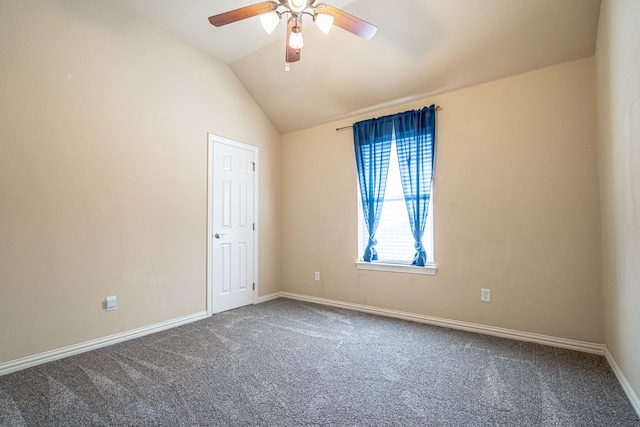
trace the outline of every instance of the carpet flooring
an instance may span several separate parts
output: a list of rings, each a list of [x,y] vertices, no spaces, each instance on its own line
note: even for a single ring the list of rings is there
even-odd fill
[[[600,356],[415,323],[285,299],[281,299],[222,313],[201,321],[38,366],[0,377],[0,425],[5,426],[608,426],[640,426],[640,422],[604,357]]]

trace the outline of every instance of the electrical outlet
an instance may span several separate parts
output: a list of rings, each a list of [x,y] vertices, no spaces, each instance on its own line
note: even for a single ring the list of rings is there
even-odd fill
[[[316,281],[320,281],[320,272],[316,271],[314,275],[314,280]]]
[[[481,288],[481,301],[484,302],[490,302],[491,300],[491,289]]]
[[[115,296],[110,296],[106,297],[106,303],[105,307],[106,311],[111,311],[116,309],[117,307],[117,297]]]

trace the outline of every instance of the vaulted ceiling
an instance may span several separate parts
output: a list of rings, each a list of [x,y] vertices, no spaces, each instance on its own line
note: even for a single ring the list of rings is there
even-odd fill
[[[318,30],[309,17],[305,17],[303,32],[305,43],[300,60],[285,71],[285,25],[283,21],[271,35],[265,33],[256,17],[217,28],[209,24],[207,17],[258,2],[253,0],[110,0],[200,50],[211,55],[229,66],[280,132],[287,133],[368,111],[474,85],[560,63],[594,55],[600,0],[323,0],[328,4],[340,8],[377,26],[377,34],[368,42],[335,26],[327,36]]]

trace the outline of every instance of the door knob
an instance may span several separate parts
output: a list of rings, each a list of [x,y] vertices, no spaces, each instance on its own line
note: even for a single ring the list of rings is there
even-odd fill
[[[226,236],[226,234],[223,234],[215,233],[214,236],[216,239],[220,239],[221,236]]]

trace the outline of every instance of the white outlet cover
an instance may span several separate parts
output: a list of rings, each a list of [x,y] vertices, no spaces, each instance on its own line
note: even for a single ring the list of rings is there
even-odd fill
[[[481,301],[484,302],[490,302],[491,300],[491,291],[490,289],[482,288],[481,291]]]
[[[111,311],[116,309],[117,307],[117,297],[115,296],[110,296],[106,297],[106,311]]]

